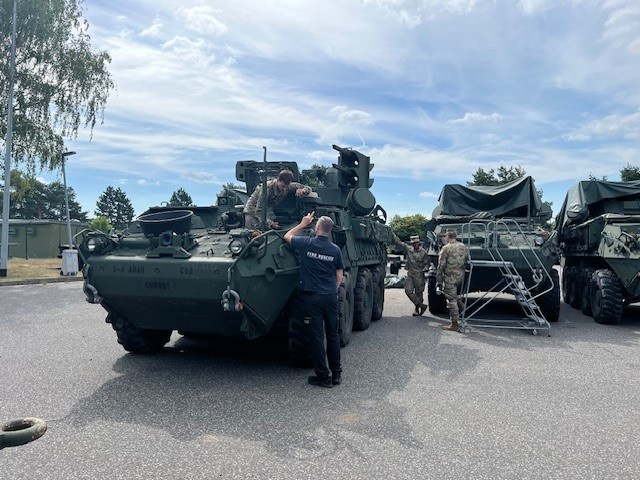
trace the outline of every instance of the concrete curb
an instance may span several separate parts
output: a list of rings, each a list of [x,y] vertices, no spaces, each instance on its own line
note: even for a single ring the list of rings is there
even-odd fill
[[[5,286],[28,285],[40,284],[53,283],[58,283],[79,281],[83,280],[82,274],[74,276],[61,276],[58,278],[54,277],[50,278],[32,279],[27,279],[5,280],[0,280],[0,287]]]

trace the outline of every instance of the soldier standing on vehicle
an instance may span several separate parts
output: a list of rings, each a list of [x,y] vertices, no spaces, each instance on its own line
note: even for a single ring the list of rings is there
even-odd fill
[[[312,212],[302,218],[301,223],[285,233],[284,239],[300,252],[299,290],[303,297],[306,313],[311,317],[311,353],[315,374],[307,379],[309,384],[328,388],[341,383],[340,342],[338,324],[338,301],[337,297],[338,287],[342,283],[344,266],[341,249],[327,238],[335,224],[329,216],[320,216],[315,227],[315,237],[297,235],[313,221],[314,213]],[[326,333],[326,352],[325,349],[325,331]]]
[[[456,231],[452,229],[448,229],[445,236],[446,244],[440,249],[436,274],[436,281],[447,301],[447,307],[449,311],[451,323],[443,327],[443,330],[458,331],[459,327],[459,312],[464,309],[464,302],[459,298],[458,290],[464,278],[465,272],[465,263],[467,255],[467,249],[463,243],[457,241],[457,236]]]
[[[407,271],[407,275],[405,285],[405,293],[415,306],[412,316],[421,316],[426,311],[427,307],[423,302],[423,295],[425,288],[425,273],[428,269],[430,263],[427,250],[423,248],[419,236],[410,236],[410,243],[405,243],[393,232],[393,239],[395,244],[399,247],[403,249],[406,261],[405,267]]]
[[[267,227],[271,229],[280,229],[279,222],[276,222],[273,207],[279,204],[288,194],[293,192],[298,197],[309,195],[311,188],[302,184],[297,182],[293,182],[293,173],[289,170],[281,170],[277,178],[272,180],[267,183]],[[248,200],[244,208],[245,226],[250,229],[258,229],[260,226],[260,219],[263,206],[262,191],[264,185],[260,184],[256,188]]]

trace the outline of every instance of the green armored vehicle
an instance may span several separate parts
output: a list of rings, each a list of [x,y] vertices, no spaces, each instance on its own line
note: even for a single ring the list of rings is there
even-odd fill
[[[290,358],[295,362],[305,362],[308,357],[308,340],[306,322],[297,293],[299,262],[297,252],[283,240],[284,233],[297,224],[306,213],[315,210],[316,218],[328,214],[335,222],[331,240],[341,247],[345,263],[344,281],[339,290],[340,308],[339,317],[341,345],[348,345],[352,329],[363,330],[382,316],[386,262],[385,242],[391,242],[391,230],[386,223],[386,212],[379,206],[370,190],[373,180],[368,177],[373,165],[368,157],[359,152],[333,145],[339,153],[338,163],[327,169],[324,186],[315,188],[311,195],[304,197],[288,196],[273,209],[277,220],[282,228],[278,230],[250,230],[244,227],[242,208],[225,196],[218,197],[216,206],[179,208],[153,207],[140,216],[135,227],[116,235],[85,231],[77,242],[84,261],[84,291],[89,302],[102,305],[121,345],[130,352],[141,353],[157,351],[168,342],[173,331],[189,336],[211,334],[252,340],[267,334],[280,325],[288,330]],[[266,162],[266,148],[264,162],[242,161],[236,164],[236,179],[246,183],[248,193],[261,181],[275,177],[282,168],[289,168],[299,182],[299,172],[296,163]],[[313,235],[313,223],[304,234]],[[266,225],[266,207],[261,224]]]
[[[563,293],[564,301],[588,315],[592,315],[596,322],[606,324],[617,324],[621,320],[623,306],[640,300],[640,181],[628,182],[593,181],[580,182],[569,189],[556,221],[556,226],[562,254],[563,276]]]
[[[439,198],[439,203],[427,225],[431,266],[427,275],[427,293],[430,312],[438,315],[447,311],[444,297],[436,293],[436,278],[437,258],[446,230],[450,228],[455,229],[459,240],[468,247],[470,264],[474,271],[467,271],[467,292],[495,292],[498,288],[517,297],[520,293],[511,288],[513,283],[503,281],[508,278],[520,277],[528,293],[534,300],[547,321],[557,321],[560,307],[560,290],[558,272],[552,268],[560,260],[554,233],[549,231],[547,223],[552,214],[548,205],[542,202],[531,177],[528,176],[500,186],[465,186],[457,184],[444,185]]]

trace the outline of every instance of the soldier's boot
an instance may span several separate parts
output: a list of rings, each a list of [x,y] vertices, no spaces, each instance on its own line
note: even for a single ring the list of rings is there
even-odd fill
[[[459,331],[459,325],[457,321],[452,321],[450,324],[443,326],[443,330],[452,331]]]
[[[447,325],[443,326],[443,330],[452,331],[459,331],[459,326],[458,321],[459,317],[458,312],[456,312],[454,307],[453,312],[449,312],[451,313],[451,323]]]
[[[420,315],[419,308],[420,308],[417,304],[415,307],[414,313],[413,311],[412,316],[418,316]]]

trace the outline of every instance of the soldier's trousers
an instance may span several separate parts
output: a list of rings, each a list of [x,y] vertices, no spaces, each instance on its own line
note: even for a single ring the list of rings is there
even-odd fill
[[[424,304],[423,299],[423,295],[425,288],[425,280],[423,271],[418,274],[412,273],[407,274],[405,282],[405,292],[408,297],[416,307],[418,307]]]
[[[460,311],[464,309],[464,303],[460,297],[458,291],[461,284],[449,283],[445,283],[443,290],[443,295],[445,296],[447,303],[447,307],[449,311],[449,315],[452,323],[459,323],[459,315]]]
[[[257,216],[253,215],[254,214],[245,213],[244,215],[245,223],[245,227],[252,230],[258,229],[260,225],[260,221]]]

